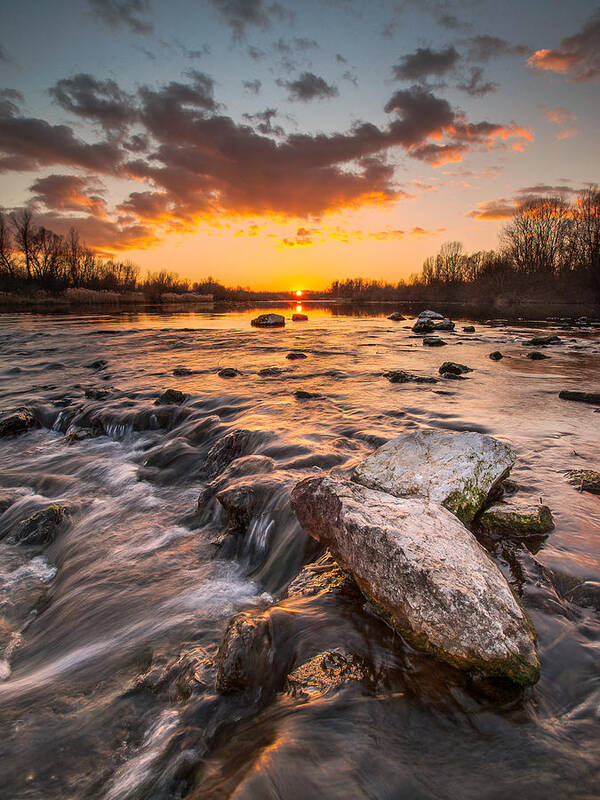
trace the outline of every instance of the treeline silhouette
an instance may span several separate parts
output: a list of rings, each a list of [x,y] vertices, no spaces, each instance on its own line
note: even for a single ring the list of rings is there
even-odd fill
[[[500,246],[498,250],[466,253],[461,242],[445,242],[437,255],[426,259],[419,274],[394,283],[358,278],[334,281],[329,288],[329,296],[357,301],[397,300],[401,301],[436,300],[472,302],[503,296],[507,299],[529,297],[540,300],[551,297],[567,300],[589,300],[591,295],[600,300],[600,192],[595,184],[579,193],[572,204],[559,197],[541,197],[522,203],[500,233]]]

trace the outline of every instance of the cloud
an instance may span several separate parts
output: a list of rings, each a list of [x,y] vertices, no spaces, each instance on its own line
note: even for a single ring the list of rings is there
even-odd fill
[[[124,26],[136,34],[149,34],[153,32],[153,24],[143,17],[151,11],[150,0],[87,0],[92,12],[110,28],[114,30]]]
[[[59,80],[49,91],[54,100],[64,109],[75,115],[92,120],[98,123],[107,130],[118,130],[123,131],[127,125],[133,121],[132,108],[134,98],[123,92],[113,80],[99,81],[85,73],[79,73],[71,78]]]
[[[567,75],[575,82],[584,82],[593,80],[600,75],[600,9],[598,9],[583,26],[579,32],[562,40],[558,49],[542,49],[535,52],[528,60],[529,67],[539,70],[548,70]]]
[[[287,237],[277,240],[277,246],[284,248],[292,248],[309,246],[314,243],[313,234],[314,236],[314,231],[303,227],[299,227],[296,232],[295,236],[291,238]]]
[[[558,126],[559,130],[556,136],[557,140],[563,140],[577,135],[578,131],[575,124],[578,118],[575,114],[562,107],[550,108],[542,105],[538,107],[543,111],[545,117],[551,122]]]
[[[4,63],[7,64],[12,62],[12,60],[9,55],[6,49],[0,44],[0,63]]]
[[[475,61],[486,62],[494,58],[512,55],[518,55],[523,56],[528,54],[532,49],[525,45],[512,45],[505,40],[496,36],[486,35],[480,35],[468,38],[465,42],[468,46],[467,56],[470,60]]]
[[[509,219],[513,217],[517,207],[514,202],[503,198],[479,203],[477,209],[468,212],[467,216],[471,218],[482,220],[498,220]]]
[[[323,78],[318,76],[311,72],[303,72],[295,81],[287,81],[277,80],[278,85],[285,87],[289,90],[289,100],[306,102],[315,99],[323,99],[335,97],[339,95],[339,89],[334,85],[328,84]]]
[[[263,111],[252,114],[244,113],[243,118],[255,124],[256,130],[263,134],[267,135],[284,136],[285,133],[282,127],[277,125],[273,126],[272,121],[277,115],[277,110],[272,108],[268,108]]]
[[[480,203],[477,208],[469,212],[467,216],[474,219],[483,220],[500,220],[511,219],[524,204],[549,196],[562,196],[570,194],[576,194],[577,190],[568,186],[557,186],[545,184],[538,184],[524,187],[516,191],[513,199],[500,198]]]
[[[106,203],[103,197],[104,185],[96,178],[59,174],[53,174],[37,180],[28,188],[35,194],[31,202],[36,206],[41,204],[50,210],[59,210],[82,211],[101,217],[106,216]]]
[[[218,11],[225,24],[231,28],[234,38],[239,40],[244,36],[247,28],[251,26],[268,29],[273,19],[281,20],[285,18],[289,19],[292,15],[278,3],[274,2],[267,6],[263,0],[207,0]]]
[[[498,84],[493,82],[485,82],[483,79],[483,70],[479,67],[471,67],[469,78],[457,84],[457,88],[475,97],[480,97],[490,93],[495,92],[498,88]]]
[[[437,51],[430,48],[418,48],[414,53],[404,56],[399,63],[392,68],[395,78],[402,80],[421,80],[431,75],[441,76],[452,70],[461,58],[455,47],[450,46],[445,49]]]
[[[255,79],[251,81],[244,81],[243,84],[244,89],[251,92],[256,95],[258,95],[262,86],[262,82],[258,79]]]

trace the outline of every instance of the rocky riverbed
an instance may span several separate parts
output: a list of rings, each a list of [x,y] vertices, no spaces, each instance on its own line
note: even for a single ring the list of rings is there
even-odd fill
[[[422,316],[388,309],[355,317],[309,307],[182,315],[5,316],[0,319],[0,709],[3,728],[0,762],[6,798],[305,798],[504,798],[518,791],[528,798],[597,796],[600,791],[598,652],[600,637],[600,427],[594,399],[600,391],[600,327],[587,320],[520,321],[463,319],[443,308]],[[285,318],[267,329],[250,323],[264,313]],[[422,346],[432,333],[445,347]]]

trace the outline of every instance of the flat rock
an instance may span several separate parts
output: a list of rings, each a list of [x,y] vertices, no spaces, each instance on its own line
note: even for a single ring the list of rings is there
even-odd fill
[[[251,321],[251,325],[255,327],[262,327],[266,328],[281,327],[285,327],[285,318],[280,315],[271,313],[260,315]]]
[[[300,400],[317,399],[322,399],[322,395],[318,393],[312,392],[305,390],[299,389],[294,392],[295,398]]]
[[[55,503],[52,503],[36,512],[26,519],[21,521],[9,538],[10,542],[26,545],[46,545],[52,543],[56,537],[67,524],[69,516],[69,508]]]
[[[399,498],[352,483],[323,476],[304,479],[292,491],[292,506],[303,528],[318,541],[329,548],[340,565],[351,573],[376,610],[414,646],[432,654],[460,669],[475,670],[486,675],[505,677],[521,685],[531,685],[539,679],[539,663],[532,624],[501,573],[473,535],[447,510],[431,501]]]
[[[559,393],[559,398],[568,401],[580,402],[597,405],[600,405],[600,392],[588,392],[568,390],[564,390]]]
[[[161,393],[155,402],[155,405],[177,405],[183,403],[187,397],[182,391],[171,389],[167,389]]]
[[[364,661],[354,654],[341,648],[319,653],[303,664],[298,666],[288,674],[285,686],[286,691],[296,698],[307,699],[312,699],[335,692],[351,682],[373,682],[374,678],[371,671]]]
[[[467,366],[456,362],[446,361],[439,368],[439,375],[449,375],[460,376],[467,373],[474,371]]]
[[[407,383],[411,382],[420,383],[429,383],[427,384],[437,383],[436,379],[432,377],[419,376],[404,370],[394,370],[382,374],[386,378],[392,383]]]
[[[510,502],[496,504],[485,510],[479,519],[479,526],[487,533],[521,537],[529,535],[539,535],[548,533],[553,530],[555,526],[551,511],[548,506],[537,503],[528,503],[523,500],[511,500]]]
[[[219,377],[224,378],[233,378],[241,374],[241,372],[234,368],[223,368],[217,373]]]
[[[433,347],[445,346],[447,343],[442,339],[436,336],[425,336],[423,339],[423,345]]]
[[[299,360],[306,359],[307,355],[302,352],[294,351],[287,354],[286,355],[286,359],[291,360]]]
[[[188,376],[193,374],[193,370],[183,367],[178,367],[174,369],[172,374],[177,377],[182,376]]]
[[[539,351],[533,351],[527,354],[527,358],[531,360],[542,360],[550,358],[551,357]]]
[[[263,377],[268,376],[268,377],[281,375],[283,371],[280,367],[268,367],[267,368],[263,368],[259,370],[258,374]]]
[[[595,494],[600,494],[600,473],[592,470],[569,470],[566,474],[568,481],[582,491],[586,491]]]
[[[39,422],[31,410],[25,407],[21,407],[11,412],[6,412],[0,416],[0,437],[5,437],[19,435],[35,428],[39,427]]]
[[[308,317],[306,314],[298,313],[294,313],[292,316],[292,321],[308,321]]]
[[[425,310],[419,314],[419,319],[440,320],[444,319],[444,315],[434,311],[430,310]]]
[[[388,492],[397,497],[417,497],[441,504],[465,522],[470,522],[482,507],[492,489],[506,478],[514,464],[516,455],[508,445],[489,436],[474,432],[453,433],[431,430],[425,430],[403,435],[387,442],[364,460],[354,470],[353,479],[367,487]]]
[[[546,346],[555,344],[559,344],[563,341],[556,335],[550,335],[546,336],[537,336],[530,339],[523,343],[527,346]]]

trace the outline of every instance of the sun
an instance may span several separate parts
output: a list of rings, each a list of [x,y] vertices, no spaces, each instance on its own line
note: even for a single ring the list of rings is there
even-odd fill
[[[303,293],[302,292],[301,290],[297,290],[296,292],[296,296],[299,297],[301,297]]]

